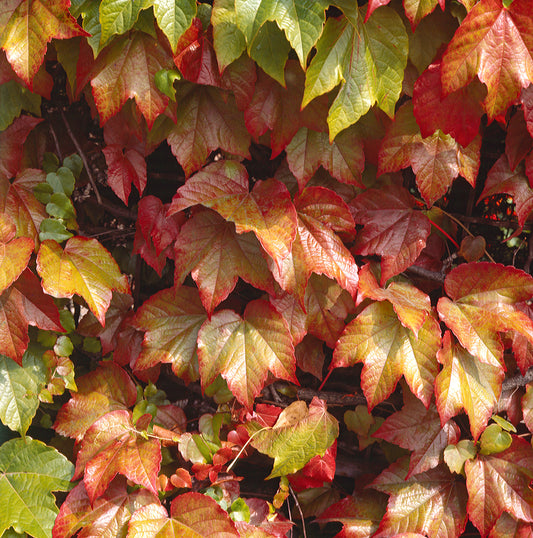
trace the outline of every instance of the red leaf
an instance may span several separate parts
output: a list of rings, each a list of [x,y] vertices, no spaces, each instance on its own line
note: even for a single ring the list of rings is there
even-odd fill
[[[523,227],[533,207],[533,191],[530,186],[530,182],[526,176],[523,165],[518,165],[515,170],[511,170],[508,159],[506,155],[502,155],[496,162],[490,170],[488,174],[483,191],[480,196],[478,201],[495,194],[506,193],[512,195],[519,224]]]
[[[126,276],[121,274],[117,264],[110,254],[97,240],[80,237],[73,237],[68,240],[63,250],[56,241],[47,240],[42,243],[37,258],[37,270],[42,279],[43,290],[57,298],[70,298],[76,293],[80,294],[86,301],[90,309],[104,327],[105,321],[105,315],[110,303],[113,290],[126,294],[130,292]]]
[[[237,233],[254,231],[266,252],[278,263],[289,254],[296,232],[296,212],[287,189],[282,183],[276,180],[258,181],[249,193],[248,175],[244,166],[235,161],[218,161],[209,165],[189,179],[185,185],[179,188],[173,199],[169,212],[170,214],[198,204],[214,209],[225,219],[235,223]]]
[[[248,303],[242,318],[233,311],[225,310],[215,313],[201,328],[198,337],[198,355],[202,384],[203,388],[212,383],[219,373],[227,381],[229,389],[242,404],[251,410],[255,398],[261,391],[267,379],[269,371],[278,378],[297,383],[295,372],[296,363],[291,336],[286,323],[280,314],[265,300],[256,300]]]
[[[352,232],[354,228],[353,219],[346,204],[339,195],[329,189],[321,187],[308,187],[294,200],[298,218],[297,235],[292,246],[292,252],[275,266],[272,262],[270,268],[276,280],[284,290],[293,294],[302,302],[309,277],[313,272],[325,275],[337,281],[340,286],[355,297],[358,281],[358,269],[353,257],[335,232]]]
[[[501,368],[481,362],[460,346],[453,342],[449,330],[444,335],[442,349],[438,351],[437,357],[443,368],[437,376],[435,383],[435,392],[437,405],[442,423],[446,422],[452,417],[457,415],[464,409],[470,419],[470,428],[473,436],[476,440],[485,428],[493,412],[500,395],[504,373]]]
[[[430,220],[421,211],[416,209],[416,200],[402,187],[391,185],[385,190],[370,189],[359,195],[351,202],[352,213],[357,224],[363,224],[364,228],[356,237],[355,253],[364,255],[377,254],[382,256],[381,267],[381,281],[382,285],[391,277],[403,271],[414,263],[425,246],[431,230]]]
[[[450,136],[438,130],[426,138],[422,138],[413,114],[413,107],[412,102],[406,102],[397,112],[395,118],[387,132],[382,144],[379,154],[378,167],[378,175],[388,172],[398,171],[411,165],[416,177],[417,185],[424,200],[430,206],[445,194],[452,183],[460,174],[474,187],[480,162],[480,155],[481,137],[476,137],[465,149],[461,146]]]
[[[9,180],[17,175],[21,168],[21,164],[23,153],[23,145],[28,135],[42,120],[29,116],[21,116],[14,121],[9,127],[0,133],[0,153],[3,157],[0,161],[0,178],[2,191],[8,191],[6,184],[1,180]]]
[[[530,152],[533,147],[533,140],[528,132],[526,122],[523,115],[519,111],[513,115],[508,124],[505,142],[505,150],[511,170],[514,171],[516,167]]]
[[[160,362],[171,363],[174,373],[188,382],[196,380],[198,376],[195,358],[198,332],[203,322],[207,319],[207,315],[200,302],[198,291],[194,288],[182,286],[160,291],[152,296],[140,307],[131,323],[137,329],[145,332],[141,352],[136,362],[136,367],[142,369],[152,367]]]
[[[6,6],[2,7],[2,20],[0,36],[0,41],[8,59],[14,70],[32,91],[32,81],[44,59],[48,43],[53,39],[66,39],[78,36],[89,36],[76,22],[69,12],[70,0],[48,0],[44,2],[40,0],[9,0]]]
[[[176,261],[175,285],[180,285],[191,271],[192,277],[198,286],[202,303],[209,314],[233,291],[239,277],[258,288],[273,294],[273,280],[257,238],[251,233],[237,234],[233,223],[226,221],[215,212],[208,210],[199,210],[189,221],[184,224],[176,240],[174,257]]]
[[[385,289],[380,287],[373,272],[371,264],[366,264],[360,271],[359,292],[364,296],[379,301],[388,300],[392,305],[400,321],[403,325],[411,330],[417,335],[431,310],[431,302],[429,296],[408,282],[391,282]]]
[[[338,341],[334,351],[331,368],[351,366],[360,362],[364,362],[361,378],[361,385],[370,410],[388,397],[392,392],[401,376],[404,375],[411,390],[427,407],[433,394],[433,385],[437,372],[436,354],[441,342],[439,326],[433,316],[428,316],[417,337],[401,324],[390,303],[385,301],[373,303],[365,308],[354,320],[349,323]]]
[[[234,524],[227,513],[210,497],[195,492],[191,492],[178,496],[172,501],[170,509],[170,518],[162,506],[154,503],[140,509],[132,516],[129,526],[128,537],[137,538],[148,536],[157,536],[163,538],[173,538],[177,536],[215,538],[238,538],[239,534],[236,530]]]
[[[52,534],[53,538],[68,538],[76,533],[81,528],[78,538],[90,538],[98,536],[119,535],[125,535],[127,531],[127,525],[132,514],[143,506],[158,502],[157,496],[143,488],[129,493],[126,488],[126,480],[122,477],[117,477],[110,485],[103,495],[97,498],[92,506],[83,482],[81,482],[71,490],[61,507],[55,522]]]
[[[389,536],[402,536],[402,533],[418,533],[435,538],[454,538],[461,535],[465,527],[467,520],[465,506],[467,495],[466,489],[463,482],[455,477],[442,465],[407,479],[408,461],[406,457],[392,465],[373,481],[371,486],[390,495],[386,514],[381,522],[377,533],[372,536],[383,538]]]
[[[116,410],[124,410],[134,405],[137,398],[137,392],[135,386],[130,377],[124,370],[113,362],[103,361],[97,369],[76,379],[78,391],[73,393],[71,399],[62,407],[58,413],[54,428],[59,434],[81,440],[93,423],[108,412]]]
[[[331,144],[327,132],[318,132],[302,127],[292,139],[286,149],[287,153],[287,161],[290,169],[297,179],[300,189],[303,189],[321,165],[334,177],[340,181],[362,188],[361,177],[364,167],[363,141],[358,137],[355,128],[351,127],[342,131]]]
[[[60,322],[58,310],[52,298],[43,292],[40,281],[30,270],[26,269],[14,284],[0,296],[0,352],[16,361],[21,366],[22,357],[29,344],[28,325],[36,326],[44,330],[50,330],[60,332],[65,332]]]
[[[533,321],[513,305],[529,299],[533,294],[533,277],[513,267],[485,262],[461,264],[448,274],[445,281],[445,291],[452,300],[445,297],[439,299],[437,307],[440,317],[454,333],[464,347],[481,361],[496,367],[503,367],[503,347],[498,333],[509,330],[516,331],[525,336],[533,343]]]
[[[492,529],[489,535],[489,538],[498,538],[504,536],[507,538],[533,538],[533,529],[531,525],[525,522],[516,520],[506,512],[504,512]]]
[[[448,93],[459,89],[467,84],[477,75],[480,81],[486,84],[488,91],[483,107],[491,120],[503,113],[518,97],[522,88],[527,87],[533,78],[533,23],[530,16],[530,4],[528,0],[516,0],[506,7],[498,0],[480,0],[469,12],[456,32],[443,57],[442,66],[442,83],[444,92]]]
[[[174,254],[171,246],[178,235],[181,226],[185,220],[185,216],[181,214],[167,216],[169,204],[163,205],[160,199],[154,196],[146,196],[141,199],[138,206],[137,221],[134,243],[133,252],[139,254],[160,276],[168,258],[173,258]]]
[[[335,475],[337,448],[337,440],[328,448],[323,456],[318,455],[313,457],[303,468],[293,475],[289,475],[289,481],[296,492],[315,487],[321,487],[325,482],[329,483],[333,481]]]
[[[43,171],[34,169],[26,169],[17,175],[14,181],[10,182],[7,177],[2,177],[0,172],[0,212],[4,212],[15,221],[18,237],[30,237],[37,245],[39,240],[39,231],[42,220],[48,216],[44,206],[34,196],[33,190],[36,185],[45,181],[45,174]],[[2,143],[0,140],[0,152]],[[0,160],[0,168],[3,166]]]
[[[0,294],[12,284],[17,279],[27,266],[34,248],[34,244],[33,240],[27,237],[21,237],[15,238],[16,230],[15,224],[11,218],[4,213],[0,213]]]
[[[436,406],[432,403],[427,410],[422,402],[408,393],[404,393],[404,408],[388,417],[378,430],[374,433],[374,437],[380,438],[411,451],[409,470],[406,479],[436,467],[443,462],[443,451],[450,444],[456,444],[460,438],[460,429],[454,421],[449,420],[442,425]]]
[[[283,151],[301,127],[306,127],[315,131],[327,131],[326,120],[328,105],[327,98],[319,97],[308,107],[301,111],[301,106],[304,88],[304,75],[297,61],[287,61],[285,68],[285,88],[262,71],[259,71],[254,95],[245,112],[246,127],[254,138],[258,139],[270,129],[270,143],[273,158]]]
[[[385,513],[386,501],[384,495],[374,490],[367,489],[344,498],[338,502],[332,505],[323,512],[317,520],[319,523],[338,522],[343,523],[343,530],[334,537],[336,538],[367,538],[373,535],[378,528],[379,524]]]
[[[155,83],[155,74],[162,69],[171,67],[172,61],[170,57],[154,38],[143,32],[133,32],[115,38],[99,55],[93,70],[93,76],[91,83],[93,94],[100,116],[101,124],[105,123],[113,116],[118,113],[129,98],[134,99],[138,107],[151,129],[157,117],[165,111],[168,103],[168,98],[157,90]]]
[[[199,18],[194,18],[192,23],[188,30],[178,40],[176,53],[174,55],[174,62],[185,79],[195,83],[220,87],[221,83],[217,61],[215,53],[206,33],[203,32],[202,23]]]
[[[533,451],[529,442],[514,436],[512,444],[506,451],[484,456],[479,454],[475,460],[469,460],[465,461],[466,482],[468,493],[468,503],[467,507],[469,518],[485,537],[505,510],[518,519],[533,523],[533,493],[529,485],[533,477]]]
[[[464,88],[459,89],[445,96],[442,95],[441,72],[442,61],[440,60],[429,66],[415,82],[413,96],[413,112],[420,129],[423,138],[430,136],[438,129],[445,133],[450,135],[460,144],[465,147],[471,143],[479,132],[480,121],[484,112],[480,105],[482,89],[475,82]]]
[[[115,476],[120,473],[136,484],[143,486],[153,493],[157,495],[157,475],[159,471],[161,460],[161,446],[159,440],[153,439],[145,439],[136,432],[131,420],[131,412],[127,410],[115,410],[102,416],[86,431],[77,457],[75,473],[73,479],[78,479],[84,474],[83,480],[90,502],[94,503],[95,499],[101,496]]]
[[[533,84],[531,84],[523,89],[521,95],[521,101],[522,103],[524,116],[526,123],[527,128],[531,136],[533,137]]]
[[[228,153],[245,158],[249,158],[250,135],[246,129],[243,115],[236,106],[233,96],[216,88],[205,86],[198,86],[190,84],[182,86],[176,98],[179,104],[176,116],[176,125],[168,136],[168,142],[173,153],[188,176],[202,167],[210,153],[220,148]]]

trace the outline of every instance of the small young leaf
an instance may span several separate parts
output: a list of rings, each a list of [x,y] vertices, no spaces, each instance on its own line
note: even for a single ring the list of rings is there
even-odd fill
[[[475,457],[477,452],[474,442],[470,440],[464,439],[455,444],[451,444],[446,447],[444,451],[444,459],[450,471],[459,474],[464,474],[464,466],[466,461]]]
[[[496,454],[502,452],[511,446],[512,438],[508,432],[503,430],[498,424],[490,424],[482,433],[479,441],[480,445],[480,449],[479,453],[482,455]]]

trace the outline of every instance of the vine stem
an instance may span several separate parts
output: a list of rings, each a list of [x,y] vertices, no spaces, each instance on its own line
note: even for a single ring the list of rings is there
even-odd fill
[[[227,467],[226,472],[228,472],[229,473],[240,457],[241,455],[252,440],[256,435],[265,430],[270,429],[267,427],[263,427],[250,436],[250,437],[247,441],[243,446],[239,452],[235,457],[229,466]]]
[[[464,230],[470,237],[474,237],[474,234],[458,219],[438,206],[436,206],[438,210],[452,220]],[[496,263],[492,256],[488,253],[486,249],[484,249],[484,252],[487,257],[492,263]],[[432,222],[432,224],[444,233],[448,238],[449,236],[442,229]],[[459,247],[455,241],[452,240],[459,250]]]
[[[73,143],[81,158],[85,168],[91,185],[95,193],[96,198],[99,205],[102,205],[102,199],[98,189],[90,167],[85,154],[74,134],[63,110],[61,110],[60,113],[67,132]]]

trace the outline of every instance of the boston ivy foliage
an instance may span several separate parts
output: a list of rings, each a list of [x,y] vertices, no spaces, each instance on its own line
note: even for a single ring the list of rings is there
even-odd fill
[[[533,295],[531,221],[533,198],[533,14],[531,0],[372,0],[358,5],[354,0],[7,0],[0,9],[0,421],[0,536],[166,536],[245,537],[318,536],[389,537],[530,536],[533,523],[533,375]]]

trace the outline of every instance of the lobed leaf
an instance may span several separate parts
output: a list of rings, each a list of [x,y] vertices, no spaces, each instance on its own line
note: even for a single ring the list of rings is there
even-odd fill
[[[251,443],[256,449],[274,459],[274,466],[267,479],[294,473],[302,468],[316,455],[322,456],[335,440],[339,433],[337,420],[327,412],[327,405],[315,396],[307,409],[305,402],[294,402],[281,413],[273,427],[256,431],[261,427],[254,423],[248,427],[250,434],[254,429],[257,433],[252,437]]]
[[[433,392],[433,384],[438,371],[435,357],[441,342],[439,326],[433,316],[428,316],[417,336],[402,325],[389,302],[376,302],[368,306],[352,321],[348,325],[338,341],[334,351],[331,368],[351,366],[359,362],[364,362],[361,378],[361,385],[370,409],[387,398],[392,392],[403,374],[411,390],[427,407]]]
[[[231,392],[248,409],[252,408],[255,397],[259,394],[266,382],[269,370],[275,377],[298,383],[295,375],[296,361],[292,339],[286,323],[280,314],[265,300],[256,300],[248,303],[242,318],[236,313],[230,310],[219,311],[203,324],[198,335],[198,355],[202,388],[210,385],[219,374],[225,379]]]
[[[44,290],[51,295],[58,298],[63,297],[70,298],[76,293],[82,296],[86,301],[90,309],[102,325],[105,326],[105,313],[109,307],[113,291],[124,293],[130,292],[126,277],[120,273],[118,266],[112,256],[97,240],[80,237],[73,237],[67,241],[63,250],[57,242],[50,240],[46,240],[41,244],[37,258],[37,270],[42,279],[42,285]]]
[[[68,491],[73,471],[73,465],[60,453],[55,448],[50,447],[39,441],[27,437],[23,439],[13,439],[3,443],[0,447],[0,496],[3,502],[0,508],[0,532],[4,533],[12,525],[36,538],[49,538],[58,512],[52,491]]]

